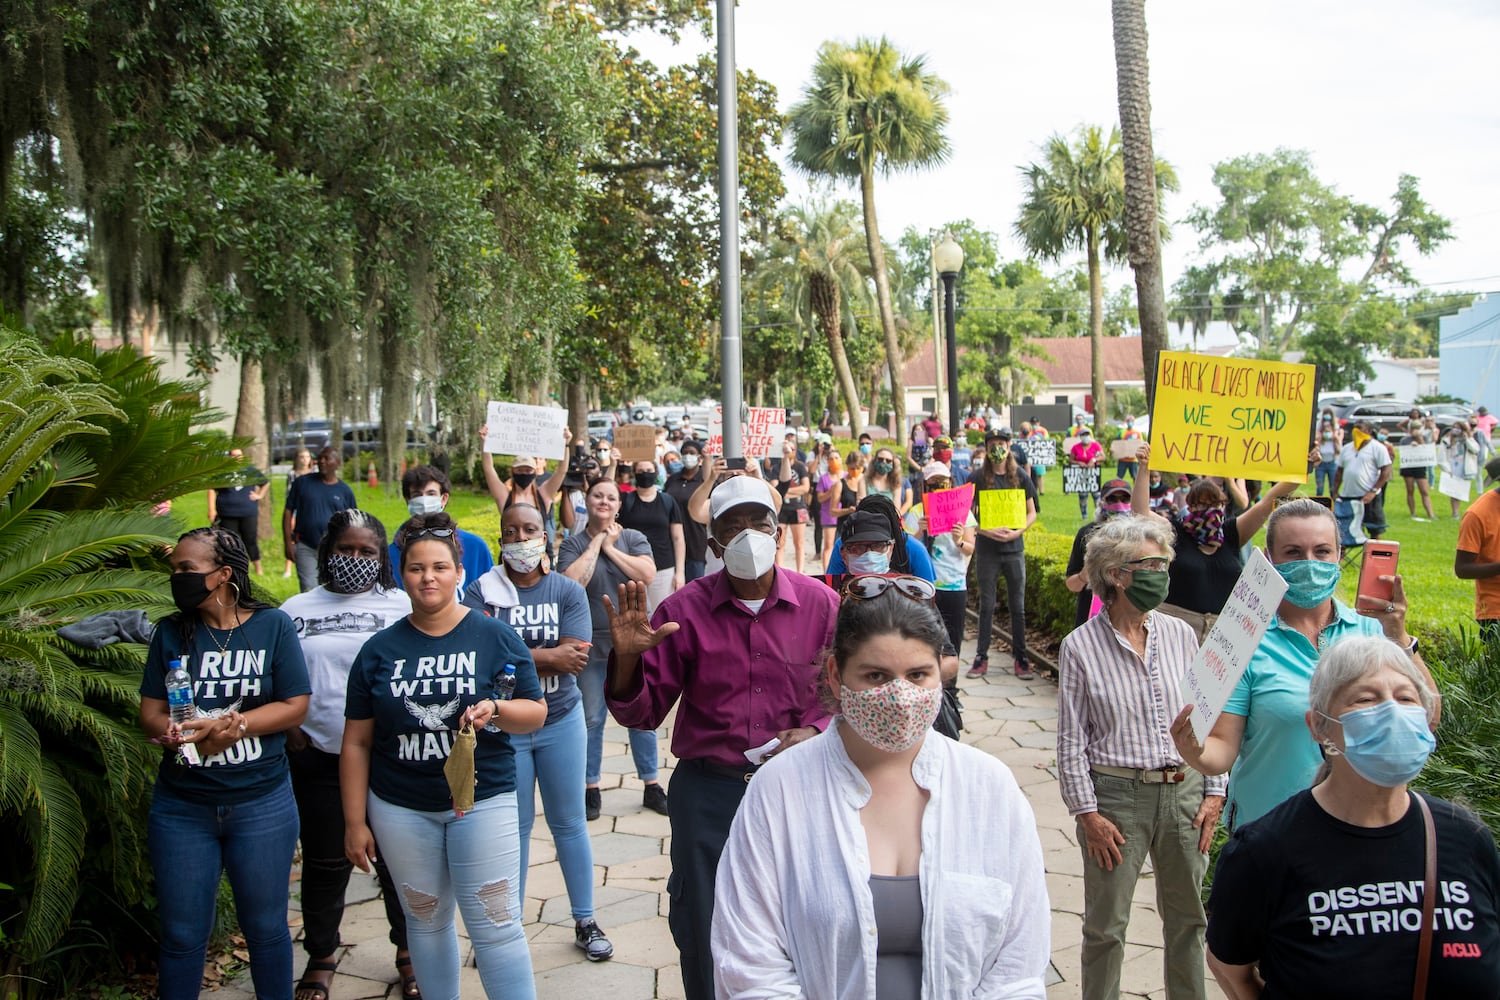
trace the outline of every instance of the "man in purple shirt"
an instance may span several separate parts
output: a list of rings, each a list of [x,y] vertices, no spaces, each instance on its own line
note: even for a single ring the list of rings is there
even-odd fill
[[[777,738],[779,750],[818,734],[830,720],[816,693],[820,653],[831,646],[838,604],[836,594],[822,583],[775,565],[779,528],[770,489],[759,479],[735,475],[711,493],[709,546],[725,563],[724,570],[691,582],[665,599],[648,618],[644,585],[621,586],[619,612],[607,598],[614,648],[609,664],[607,704],[617,721],[630,728],[659,728],[680,696],[671,749],[678,759],[668,798],[672,833],[669,922],[678,950],[687,1000],[711,1000],[714,994],[709,942],[717,864],[738,806],[757,764],[747,763],[747,753]]]

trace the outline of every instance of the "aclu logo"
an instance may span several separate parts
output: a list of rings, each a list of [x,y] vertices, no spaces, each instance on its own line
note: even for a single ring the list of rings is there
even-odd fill
[[[1443,943],[1442,950],[1443,959],[1454,958],[1482,958],[1482,951],[1477,943],[1453,942]]]

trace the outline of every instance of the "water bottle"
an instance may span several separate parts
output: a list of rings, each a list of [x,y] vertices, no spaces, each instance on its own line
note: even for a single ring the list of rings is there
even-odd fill
[[[193,699],[193,686],[192,679],[183,666],[183,661],[179,656],[170,660],[165,682],[170,719],[181,728],[196,718],[196,711]],[[183,744],[179,749],[179,756],[190,765],[198,764],[200,759],[196,747],[191,744]]]
[[[496,697],[496,701],[507,701],[512,699],[516,684],[515,665],[508,663],[504,666],[502,675],[497,684],[498,693]]]

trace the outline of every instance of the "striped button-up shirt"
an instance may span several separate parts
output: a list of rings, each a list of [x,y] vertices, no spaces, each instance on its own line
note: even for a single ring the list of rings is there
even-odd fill
[[[1098,810],[1089,770],[1096,765],[1148,770],[1185,765],[1170,736],[1171,722],[1186,703],[1180,689],[1182,680],[1198,649],[1194,631],[1181,620],[1153,611],[1146,617],[1146,651],[1144,659],[1116,629],[1105,611],[1070,633],[1062,643],[1059,659],[1059,710],[1057,753],[1062,797],[1072,816]],[[1203,794],[1224,796],[1228,779],[1222,775],[1205,778]]]

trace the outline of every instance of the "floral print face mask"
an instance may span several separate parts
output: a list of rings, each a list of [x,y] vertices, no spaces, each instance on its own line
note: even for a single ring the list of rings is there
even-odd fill
[[[875,687],[857,691],[841,685],[839,698],[842,716],[856,734],[877,749],[890,753],[897,753],[907,750],[920,741],[937,717],[942,701],[942,687],[924,688],[899,678]]]

